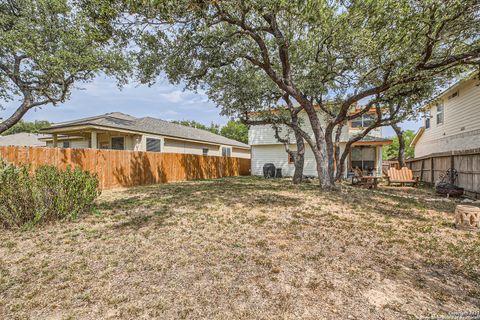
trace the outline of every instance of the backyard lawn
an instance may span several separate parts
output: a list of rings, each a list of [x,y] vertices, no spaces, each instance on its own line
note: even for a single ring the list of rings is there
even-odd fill
[[[480,304],[480,233],[456,230],[453,223],[454,203],[424,201],[433,197],[427,189],[380,187],[382,191],[391,192],[391,196],[369,190],[347,187],[336,193],[320,193],[312,183],[294,187],[288,180],[264,180],[259,178],[244,177],[168,184],[104,192],[98,201],[98,207],[94,214],[82,217],[78,222],[61,222],[27,231],[0,231],[0,319],[153,319],[410,319],[420,316],[462,311],[478,311]],[[402,198],[401,194],[416,195],[420,200]]]

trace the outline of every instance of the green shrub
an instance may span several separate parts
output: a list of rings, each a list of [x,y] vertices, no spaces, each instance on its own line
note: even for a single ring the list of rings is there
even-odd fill
[[[58,220],[73,220],[78,218],[80,214],[90,211],[99,192],[97,177],[77,168],[73,170],[69,168],[63,171],[51,166],[40,166],[33,174],[29,174],[29,166],[20,166],[8,165],[0,160],[0,226],[7,228],[27,227]]]

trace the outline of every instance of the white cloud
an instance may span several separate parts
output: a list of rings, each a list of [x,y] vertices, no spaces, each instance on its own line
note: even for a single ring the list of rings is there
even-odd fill
[[[184,100],[185,93],[179,90],[174,90],[174,91],[167,93],[163,93],[159,95],[163,97],[168,101],[173,103],[177,103],[180,102]]]

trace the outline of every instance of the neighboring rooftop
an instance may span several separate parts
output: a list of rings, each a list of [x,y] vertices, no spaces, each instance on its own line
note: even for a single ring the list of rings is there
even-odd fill
[[[171,137],[212,143],[224,145],[229,145],[244,148],[250,148],[247,144],[218,135],[205,130],[184,126],[167,121],[150,117],[136,118],[127,114],[118,112],[114,112],[92,117],[84,118],[55,124],[50,127],[40,130],[47,133],[55,129],[65,128],[79,126],[99,126],[126,130],[145,133],[151,133]]]
[[[46,146],[45,142],[39,140],[39,139],[49,137],[49,135],[42,134],[28,133],[23,132],[21,133],[12,134],[10,135],[0,136],[0,146]]]

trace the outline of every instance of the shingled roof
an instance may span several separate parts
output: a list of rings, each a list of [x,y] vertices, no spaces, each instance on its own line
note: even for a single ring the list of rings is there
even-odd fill
[[[218,135],[205,130],[190,127],[177,124],[167,121],[150,117],[136,118],[127,114],[117,112],[113,112],[97,116],[59,123],[53,125],[41,131],[48,132],[53,129],[57,129],[78,126],[88,126],[88,125],[105,127],[109,128],[126,130],[145,133],[149,133],[161,135],[174,138],[178,138],[218,144],[234,146],[242,148],[250,148],[247,144]]]

